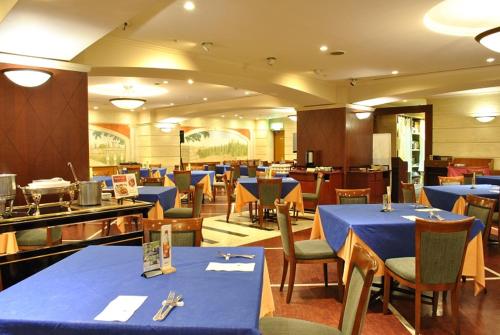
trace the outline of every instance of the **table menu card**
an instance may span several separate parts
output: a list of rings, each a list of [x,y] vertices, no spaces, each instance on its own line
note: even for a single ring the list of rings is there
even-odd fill
[[[172,234],[171,231],[171,226],[170,224],[166,224],[161,226],[161,244],[162,248],[161,259],[161,265],[162,269],[166,268],[167,269],[172,267],[171,263],[172,255],[171,244],[172,246],[171,239]]]
[[[125,198],[127,197],[138,196],[138,189],[135,174],[123,174],[119,175],[113,175],[112,178],[113,187],[116,199]]]
[[[160,252],[160,241],[155,241],[143,244],[143,276],[147,278],[162,274],[161,270],[160,259],[161,259]]]

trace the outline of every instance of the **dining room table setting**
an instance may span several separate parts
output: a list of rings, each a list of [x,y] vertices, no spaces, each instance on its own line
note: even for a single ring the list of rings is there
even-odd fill
[[[465,216],[437,208],[424,206],[420,204],[398,203],[400,204],[392,204],[392,211],[382,211],[382,204],[376,204],[319,205],[315,213],[310,239],[322,239],[327,241],[330,246],[345,263],[345,269],[349,269],[350,257],[354,246],[357,242],[372,253],[378,264],[377,276],[384,276],[384,263],[386,259],[402,257],[415,257],[415,221],[417,217],[439,221],[444,220],[456,220],[465,218]],[[474,291],[476,295],[486,287],[485,274],[484,255],[482,239],[483,224],[479,219],[475,219],[471,229],[463,268],[462,275],[474,279]],[[344,281],[348,273],[344,269]]]
[[[191,173],[191,185],[193,186],[199,183],[203,183],[203,194],[208,196],[209,199],[212,199],[212,186],[214,182],[215,178],[216,171],[192,170]],[[167,173],[165,179],[164,186],[175,187],[174,178],[174,173]]]
[[[273,312],[275,305],[264,298],[264,291],[270,292],[269,275],[265,264],[264,247],[224,247],[218,248],[172,247],[172,263],[177,270],[173,273],[146,278],[141,275],[143,271],[143,248],[139,246],[89,246],[0,292],[0,334],[51,334],[55,335],[90,334],[115,334],[126,335],[151,333],[156,334],[184,334],[188,335],[209,334],[230,334],[255,335],[260,334],[258,326],[260,317]]]

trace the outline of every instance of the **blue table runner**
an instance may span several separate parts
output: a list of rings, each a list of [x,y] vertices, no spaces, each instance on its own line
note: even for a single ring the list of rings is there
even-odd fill
[[[213,185],[215,177],[216,171],[207,171],[193,170],[192,172],[191,170],[191,175],[192,185],[196,185],[199,182],[208,174],[210,179],[211,185]],[[172,173],[168,173],[167,175],[169,179],[173,182],[174,180],[174,174]]]

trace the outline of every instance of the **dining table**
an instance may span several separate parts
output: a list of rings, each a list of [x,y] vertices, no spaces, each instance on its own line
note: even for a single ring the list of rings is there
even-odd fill
[[[50,334],[54,335],[93,334],[127,335],[144,334],[184,334],[188,335],[209,334],[228,334],[259,335],[258,323],[263,312],[270,312],[263,299],[264,291],[270,290],[269,277],[265,263],[264,249],[260,247],[224,247],[218,248],[172,247],[172,265],[177,270],[173,273],[147,278],[143,277],[143,249],[139,246],[90,246],[48,267],[28,278],[0,292],[0,334]],[[141,297],[145,299],[126,321],[99,321],[95,319],[112,300],[124,296]],[[183,306],[176,306],[163,321],[154,321],[153,317],[159,309],[170,291],[182,296]],[[253,271],[206,271],[209,262],[226,263],[255,263]],[[254,254],[255,259],[231,258],[227,261],[218,255],[220,250],[234,254]]]
[[[235,193],[235,207],[234,212],[240,213],[245,204],[257,201],[259,197],[258,192],[258,185],[257,178],[240,178],[236,184]],[[287,177],[282,178],[278,177],[272,177],[275,178],[280,178],[282,181],[281,198],[295,205],[296,210],[302,213],[304,212],[304,208],[301,187],[299,182],[293,178]]]
[[[476,176],[476,184],[488,184],[500,186],[500,175],[490,175],[486,176]]]
[[[384,263],[387,258],[410,257],[415,257],[415,217],[429,219],[431,211],[446,220],[455,220],[465,218],[465,216],[434,208],[422,208],[423,206],[415,204],[392,204],[392,212],[382,212],[382,204],[350,204],[348,205],[319,205],[315,213],[310,239],[322,239],[327,241],[330,246],[345,263],[343,278],[347,279],[347,269],[349,269],[350,259],[354,245],[358,243],[372,253],[378,264],[377,276],[384,276]],[[468,277],[472,277],[474,281],[474,290],[476,295],[486,287],[485,274],[484,255],[482,239],[483,223],[476,218],[471,229],[465,257],[462,275]]]
[[[151,177],[156,177],[158,178],[163,177],[165,176],[167,172],[167,168],[141,168],[140,171],[140,175],[142,178]]]
[[[203,194],[208,196],[209,199],[212,199],[212,186],[214,182],[216,171],[192,170],[191,173],[191,185],[195,185],[199,183],[203,183]],[[165,182],[164,186],[171,186],[169,187],[175,186],[174,179],[174,173],[167,173],[166,175]]]
[[[421,204],[438,208],[458,214],[464,214],[466,203],[465,199],[468,194],[499,200],[500,194],[500,187],[496,185],[484,184],[477,184],[475,185],[451,185],[429,186],[424,186],[421,191],[418,201]]]
[[[224,164],[217,164],[216,166],[216,170],[215,170],[217,174],[224,174],[225,172],[230,170],[231,166],[232,165]],[[240,175],[243,176],[248,176],[248,166],[246,165],[240,165]],[[265,172],[268,168],[269,167],[263,166],[257,166],[255,171]],[[204,170],[208,172],[208,165],[204,165]]]

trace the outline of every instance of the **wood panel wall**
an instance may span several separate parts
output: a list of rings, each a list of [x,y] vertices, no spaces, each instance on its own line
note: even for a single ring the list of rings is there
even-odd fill
[[[72,161],[80,180],[88,180],[89,176],[88,104],[87,73],[49,69],[45,69],[53,73],[52,78],[42,86],[31,88],[24,88],[13,83],[0,73],[0,173],[17,173],[16,182],[23,186],[35,179],[61,177],[67,180],[74,180],[67,166],[67,162]],[[19,66],[0,63],[0,70]],[[18,193],[17,202],[24,202]]]

